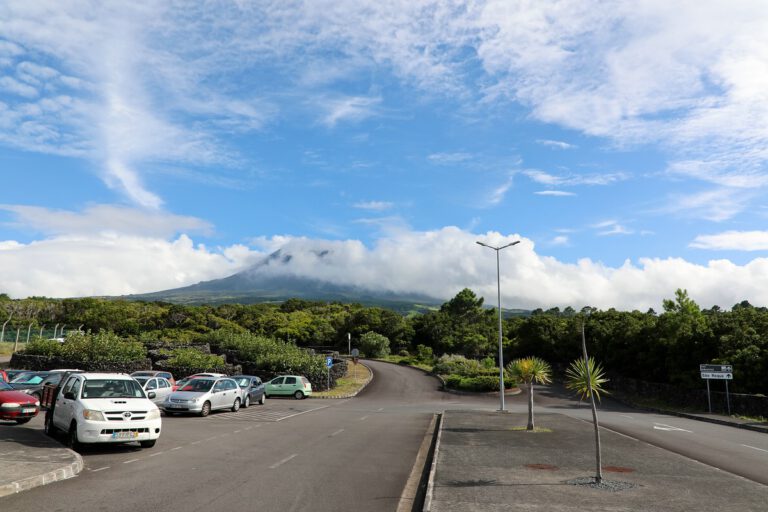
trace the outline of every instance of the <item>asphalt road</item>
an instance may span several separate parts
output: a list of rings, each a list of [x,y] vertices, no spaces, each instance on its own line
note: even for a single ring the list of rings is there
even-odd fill
[[[163,433],[155,448],[145,450],[129,447],[96,447],[83,451],[86,469],[79,477],[3,498],[3,510],[38,510],[43,503],[47,511],[87,511],[186,510],[225,510],[338,511],[343,510],[394,511],[433,413],[449,409],[475,409],[489,411],[498,409],[498,396],[461,396],[438,391],[437,381],[416,370],[374,361],[374,380],[357,398],[346,400],[315,400],[269,399],[266,404],[235,412],[215,413],[208,417],[168,417],[163,420]],[[604,427],[656,445],[768,485],[768,435],[679,418],[635,411],[604,401],[600,416]],[[591,419],[589,407],[552,388],[537,393],[537,410],[558,412],[582,419]],[[508,409],[518,412],[526,411],[525,395],[507,398]],[[29,428],[41,428],[40,418],[29,424]]]

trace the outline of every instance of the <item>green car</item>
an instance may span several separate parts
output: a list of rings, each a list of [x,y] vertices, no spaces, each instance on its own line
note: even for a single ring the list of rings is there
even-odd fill
[[[265,394],[267,398],[277,396],[292,396],[296,399],[302,399],[312,394],[312,389],[310,381],[302,376],[291,376],[289,375],[276,377],[265,384]]]

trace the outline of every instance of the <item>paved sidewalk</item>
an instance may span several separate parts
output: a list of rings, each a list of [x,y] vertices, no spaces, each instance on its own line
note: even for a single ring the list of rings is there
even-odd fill
[[[42,430],[0,421],[0,498],[38,486],[74,477],[83,470],[83,461],[80,455],[73,451],[65,448],[59,443],[47,437]]]
[[[594,436],[591,424],[559,414],[537,414],[537,425],[551,430],[535,433],[512,429],[525,426],[527,415],[471,411],[448,411],[443,416],[425,509],[435,512],[474,511],[494,512],[507,511],[645,511],[686,512],[698,510],[730,510],[764,512],[768,501],[768,487],[719,470],[684,457],[607,430],[601,430],[605,487],[600,489],[584,483],[592,480],[595,465]]]

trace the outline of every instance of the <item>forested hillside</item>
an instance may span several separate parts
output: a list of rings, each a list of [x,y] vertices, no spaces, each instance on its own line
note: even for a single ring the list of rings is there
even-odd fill
[[[160,341],[168,345],[187,344],[220,330],[253,334],[284,341],[303,347],[332,346],[346,353],[348,332],[354,348],[367,333],[375,333],[387,339],[391,353],[407,353],[460,354],[470,358],[497,357],[497,312],[487,307],[471,290],[465,289],[434,312],[405,316],[384,308],[291,299],[280,304],[228,304],[213,306],[187,306],[156,302],[144,302],[87,298],[58,300],[42,298],[14,300],[0,294],[0,321],[5,322],[4,342],[15,341],[18,330],[23,341],[30,332],[33,338],[44,327],[44,336],[50,336],[55,326],[66,331],[110,331],[126,340],[147,343]],[[665,300],[660,312],[597,310],[592,308],[536,310],[530,315],[504,319],[504,343],[505,359],[535,355],[560,368],[580,356],[581,324],[585,321],[585,332],[591,354],[601,361],[610,374],[697,388],[702,386],[698,371],[699,363],[728,363],[734,365],[733,392],[765,393],[768,389],[768,309],[743,302],[727,310],[716,307],[702,310],[683,290],[677,290],[674,299]]]

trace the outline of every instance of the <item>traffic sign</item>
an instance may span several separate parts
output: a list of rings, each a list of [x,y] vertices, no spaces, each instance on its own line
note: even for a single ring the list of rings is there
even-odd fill
[[[701,372],[701,378],[704,379],[732,380],[733,380],[732,373],[718,372]]]
[[[359,349],[356,348],[351,350],[351,355],[354,357],[358,357],[359,355]]]
[[[733,373],[733,365],[707,364],[700,364],[700,372],[705,373],[717,372],[728,373]]]
[[[333,366],[333,359],[331,356],[327,356],[326,359],[326,366],[329,368]]]

